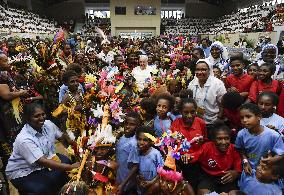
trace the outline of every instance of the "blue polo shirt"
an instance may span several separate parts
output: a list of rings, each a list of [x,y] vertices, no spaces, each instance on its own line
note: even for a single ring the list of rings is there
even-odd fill
[[[9,179],[14,179],[26,176],[35,171],[40,170],[46,168],[36,163],[37,160],[42,157],[51,158],[55,153],[55,140],[61,137],[63,133],[59,129],[52,121],[46,120],[42,128],[42,134],[33,129],[29,124],[25,124],[21,131],[18,135],[13,145],[13,151],[8,161],[8,164],[6,168],[6,174]]]

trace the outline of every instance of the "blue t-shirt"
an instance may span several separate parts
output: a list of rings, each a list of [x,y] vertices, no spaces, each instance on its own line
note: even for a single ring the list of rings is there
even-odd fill
[[[119,184],[120,184],[126,179],[129,174],[130,171],[128,167],[128,162],[130,155],[131,151],[136,148],[137,144],[136,136],[134,135],[133,137],[127,138],[123,135],[119,140],[116,146],[116,160],[119,166],[118,166],[116,178],[116,182]],[[126,188],[131,186],[132,182],[128,184],[127,184]],[[131,160],[133,160],[134,159],[129,159]],[[136,162],[138,161],[133,161]]]
[[[253,169],[256,169],[256,166],[259,164],[260,158],[268,153],[268,151],[271,151],[279,155],[283,155],[284,153],[284,146],[281,135],[273,130],[270,129],[266,127],[264,127],[263,126],[264,130],[260,135],[254,135],[250,134],[248,129],[245,128],[240,131],[239,132],[236,139],[235,143],[235,147],[238,149],[242,149],[244,150]]]
[[[169,130],[171,126],[172,120],[168,118],[168,119],[163,120],[159,119],[159,116],[156,116],[154,120],[154,128],[156,135],[156,136],[161,137],[163,133],[164,132]]]
[[[274,113],[268,118],[263,118],[260,120],[260,124],[264,126],[271,125],[275,127],[276,131],[278,131],[281,135],[284,128],[284,118]],[[283,135],[282,136],[283,138]]]
[[[139,154],[139,151],[137,147],[136,148],[136,149],[131,151],[129,158],[128,163],[137,163],[137,159],[138,160],[139,166],[139,175],[141,175],[145,180],[150,181],[154,179],[157,175],[157,168],[164,165],[164,161],[160,152],[156,149],[151,147],[150,152],[146,155],[144,156]],[[145,189],[138,189],[138,194],[143,194],[145,191]]]
[[[282,193],[281,189],[277,184],[273,183],[268,184],[266,183],[261,183],[261,182],[257,180],[255,173],[257,173],[256,172],[253,168],[252,175],[249,175],[243,172],[242,173],[239,183],[240,190],[245,193],[249,195],[281,195]]]

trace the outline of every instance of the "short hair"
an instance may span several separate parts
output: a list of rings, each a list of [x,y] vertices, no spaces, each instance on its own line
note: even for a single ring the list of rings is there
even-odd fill
[[[153,136],[155,137],[156,136],[155,132],[153,128],[149,126],[143,126],[145,125],[138,127],[136,131],[136,135],[137,139],[139,135],[141,133],[148,133]]]
[[[215,66],[214,64],[213,69],[219,69],[217,70],[221,72],[219,73],[222,73],[222,71],[216,64]]]
[[[70,71],[71,70],[75,71],[78,75],[81,75],[83,71],[83,70],[80,64],[76,63],[72,63],[67,66],[66,71]]]
[[[183,108],[184,105],[188,103],[193,104],[195,109],[197,108],[197,104],[195,100],[192,98],[183,98],[182,100],[181,107]]]
[[[179,97],[182,98],[193,98],[193,94],[192,90],[188,89],[184,89],[179,92]]]
[[[226,131],[229,135],[230,137],[231,135],[231,129],[225,124],[223,123],[225,122],[217,121],[219,122],[215,122],[212,126],[212,130],[210,132],[212,136],[213,139],[217,138],[216,137],[216,133],[222,131]]]
[[[243,53],[241,52],[235,52],[237,53],[233,53],[230,58],[230,63],[233,61],[238,60],[243,63],[244,61]]]
[[[62,76],[62,80],[65,84],[66,83],[69,81],[70,77],[74,76],[78,76],[78,74],[73,70],[68,70],[64,72]]]
[[[248,110],[254,114],[258,116],[261,116],[261,111],[259,107],[255,104],[251,103],[245,103],[247,104],[243,104],[240,108],[240,110],[246,110],[244,109]]]
[[[145,110],[147,114],[148,114],[154,117],[156,114],[156,105],[153,99],[149,98],[143,98],[140,103],[141,108]]]
[[[272,75],[273,74],[274,74],[276,70],[276,66],[274,64],[270,63],[262,63],[264,64],[260,65],[260,67],[264,66],[268,67]]]
[[[121,55],[115,55],[114,58],[114,60],[118,60],[116,59],[120,57],[123,59],[125,58]]]
[[[148,61],[148,56],[146,55],[139,55],[139,60],[143,60]]]
[[[30,103],[26,104],[24,104],[23,109],[23,116],[25,120],[25,121],[29,120],[32,115],[34,114],[36,109],[39,108],[43,110],[44,110],[44,109],[43,105],[42,105],[35,101],[35,102]]]
[[[156,102],[157,102],[161,99],[167,100],[169,103],[170,110],[172,110],[174,106],[175,102],[175,100],[173,96],[168,93],[163,93],[161,94],[157,97]]]
[[[128,113],[127,112],[126,117],[128,117],[132,118],[137,119],[139,124],[136,125],[140,125],[142,123],[142,119],[140,114],[137,112],[132,111]]]
[[[89,190],[88,186],[85,182],[81,181],[77,182],[78,181],[73,181],[73,182],[65,184],[61,189],[60,191],[60,195],[87,195]]]
[[[193,48],[192,51],[192,52],[196,50],[200,52],[199,53],[201,54],[201,56],[205,57],[204,50],[202,48],[198,47],[197,48]]]
[[[239,93],[235,92],[228,92],[224,94],[222,98],[222,103],[224,108],[230,109],[234,109],[234,110],[238,108],[243,104],[244,100],[244,99]]]
[[[277,161],[272,165],[272,174],[276,176],[279,176],[279,178],[284,178],[284,165],[283,167],[284,160],[282,159],[281,159]]]
[[[265,92],[260,93],[257,98],[257,102],[259,101],[261,97],[266,96],[267,96],[272,99],[272,102],[274,106],[278,105],[279,99],[278,95],[274,93],[269,91],[265,91]]]
[[[247,70],[251,67],[255,66],[255,68],[256,66],[258,70],[259,68],[259,67],[257,63],[253,63],[249,65],[248,64]]]

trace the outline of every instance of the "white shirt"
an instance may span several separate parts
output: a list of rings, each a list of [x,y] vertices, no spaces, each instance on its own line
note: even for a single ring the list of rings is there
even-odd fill
[[[218,119],[217,118],[219,112],[219,108],[218,104],[220,104],[223,96],[226,92],[226,89],[223,82],[213,76],[209,76],[205,84],[204,83],[204,87],[200,87],[197,76],[189,83],[188,89],[192,90],[193,94],[193,97],[197,103],[198,107],[205,109],[205,113],[204,118],[206,124],[211,124]]]
[[[141,91],[145,88],[144,87],[145,83],[146,85],[146,80],[151,78],[152,67],[151,69],[151,67],[147,65],[145,69],[143,71],[140,67],[140,66],[134,68],[132,72],[133,77],[136,79],[137,86],[140,92]]]

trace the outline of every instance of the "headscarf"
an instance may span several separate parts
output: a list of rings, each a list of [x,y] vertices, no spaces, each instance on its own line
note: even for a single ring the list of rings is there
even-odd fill
[[[222,42],[216,41],[213,43],[212,44],[210,48],[210,50],[214,47],[216,47],[220,49],[221,53],[221,58],[225,60],[228,60],[229,58],[228,52],[226,48],[227,47],[223,47],[225,46],[221,43]]]

